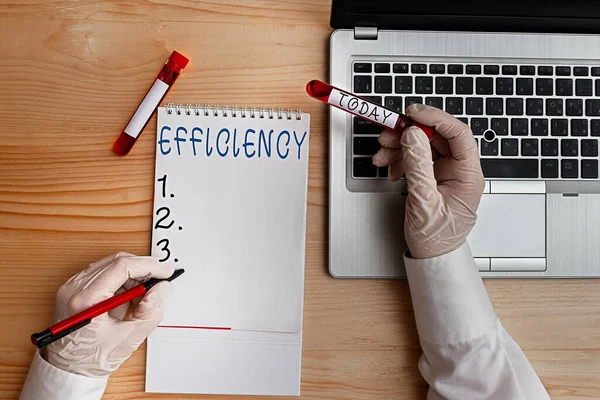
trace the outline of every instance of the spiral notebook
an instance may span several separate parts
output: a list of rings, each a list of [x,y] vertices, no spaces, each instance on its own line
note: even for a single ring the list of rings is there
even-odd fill
[[[173,285],[173,293],[160,326],[148,339],[146,378],[146,391],[168,393],[241,394],[258,395],[300,395],[300,378],[309,137],[310,116],[301,112],[266,109],[170,105],[158,109],[152,255],[187,271]]]

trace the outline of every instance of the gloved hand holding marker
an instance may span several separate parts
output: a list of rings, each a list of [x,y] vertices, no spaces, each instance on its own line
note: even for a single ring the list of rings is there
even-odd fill
[[[405,115],[383,107],[373,102],[346,91],[337,88],[318,80],[311,80],[306,87],[307,93],[312,97],[322,101],[330,105],[387,128],[401,133],[407,128],[411,126],[417,126],[431,139],[434,133],[434,128],[422,125],[413,121],[411,118]]]

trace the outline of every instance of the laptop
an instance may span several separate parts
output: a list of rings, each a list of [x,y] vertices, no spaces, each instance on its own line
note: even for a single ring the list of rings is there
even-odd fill
[[[400,112],[411,103],[424,103],[447,111],[470,126],[477,141],[486,182],[478,212],[478,220],[467,240],[483,277],[600,277],[600,185],[598,164],[600,131],[600,3],[580,0],[558,1],[448,2],[434,6],[430,3],[370,0],[333,0],[331,16],[330,61],[330,81],[333,86],[347,89]],[[372,166],[371,157],[379,148],[377,138],[382,129],[331,107],[330,116],[329,271],[335,277],[397,278],[405,276],[402,257],[406,247],[403,236],[406,183],[386,181],[387,170]]]

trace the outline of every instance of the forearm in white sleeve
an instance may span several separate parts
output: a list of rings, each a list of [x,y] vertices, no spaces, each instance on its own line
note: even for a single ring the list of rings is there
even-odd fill
[[[469,247],[466,243],[450,253],[430,259],[415,259],[405,256],[405,264],[410,287],[416,322],[423,354],[419,362],[419,369],[430,387],[427,399],[487,399],[491,400],[518,399],[528,400],[549,399],[547,392],[519,346],[505,330],[496,316]]]
[[[108,380],[108,376],[103,378],[93,378],[67,372],[55,367],[42,358],[38,350],[35,355],[20,395],[20,400],[100,400],[105,390]]]

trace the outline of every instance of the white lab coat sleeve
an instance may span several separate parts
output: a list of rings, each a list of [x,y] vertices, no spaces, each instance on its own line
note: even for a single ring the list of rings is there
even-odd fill
[[[39,351],[36,352],[20,395],[20,400],[100,400],[106,388],[108,377],[102,378],[93,378],[71,373],[57,368],[52,365],[42,358]]]
[[[419,362],[419,370],[430,386],[427,399],[431,400],[444,399],[486,399],[490,400],[521,399],[526,400],[549,399],[547,392],[521,349],[503,327],[495,313],[475,263],[469,247],[467,243],[450,253],[430,259],[413,259],[405,255],[405,263],[420,341],[423,353]]]

